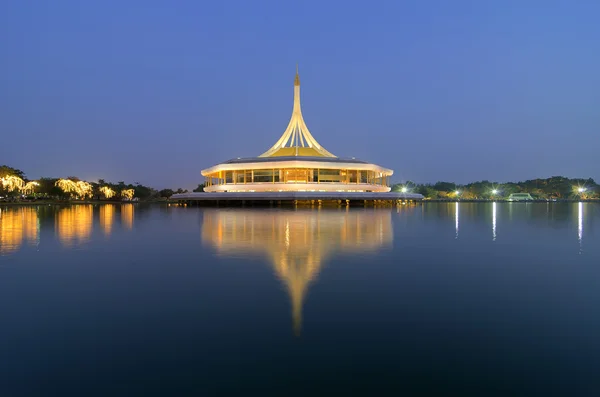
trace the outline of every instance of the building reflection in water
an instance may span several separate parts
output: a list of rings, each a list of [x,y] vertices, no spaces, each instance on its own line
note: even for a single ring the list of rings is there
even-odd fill
[[[68,207],[62,208],[57,212],[55,220],[55,230],[61,244],[66,247],[72,247],[89,241],[92,232],[93,222],[93,209],[92,205],[80,204],[82,205],[73,205]]]
[[[129,229],[130,231],[133,227],[134,219],[134,204],[122,204],[121,207],[121,222],[124,229]]]
[[[99,221],[100,227],[103,231],[106,236],[108,236],[111,234],[114,220],[115,216],[115,205],[111,204],[105,204],[100,206],[99,213]]]
[[[24,241],[33,246],[37,245],[39,241],[39,220],[36,208],[28,207],[22,207],[18,208],[14,208],[0,209],[0,255],[5,255],[14,253],[20,248]]]
[[[290,296],[294,331],[299,335],[302,319],[302,306],[310,283],[315,280],[326,260],[339,252],[369,252],[392,244],[393,232],[390,211],[351,211],[347,212],[327,211],[270,212],[264,211],[208,211],[203,215],[202,238],[203,242],[210,244],[221,254],[230,255],[246,255],[250,254],[267,255],[277,277],[284,283]]]

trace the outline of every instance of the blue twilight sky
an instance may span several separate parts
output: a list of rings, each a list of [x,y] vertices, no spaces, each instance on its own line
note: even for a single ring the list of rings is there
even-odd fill
[[[199,170],[231,158],[258,155],[272,145],[284,130],[291,115],[295,64],[300,63],[304,117],[312,133],[328,150],[341,157],[358,157],[396,170],[392,181],[414,180],[420,182],[447,180],[460,183],[483,179],[502,181],[557,175],[600,178],[600,1],[478,1],[223,1],[66,1],[2,0],[0,6],[0,162],[23,169],[29,177],[74,175],[89,180],[139,182],[157,187],[190,188],[202,181]]]

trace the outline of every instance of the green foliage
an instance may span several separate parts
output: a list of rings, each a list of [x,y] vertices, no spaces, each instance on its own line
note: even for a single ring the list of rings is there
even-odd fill
[[[91,198],[97,200],[104,200],[105,196],[101,193],[100,188],[104,186],[108,186],[117,193],[111,200],[120,200],[121,196],[121,191],[125,189],[134,189],[134,198],[141,200],[150,200],[159,198],[159,193],[156,189],[136,183],[134,184],[126,184],[123,180],[116,183],[107,182],[105,179],[99,179],[98,182],[91,182],[93,194]],[[55,184],[60,178],[43,177],[36,181],[40,184],[35,189],[35,196],[42,198],[66,200],[70,198],[70,194],[66,194]],[[25,175],[23,171],[4,165],[0,167],[0,176],[15,175],[25,179]],[[65,179],[70,179],[76,181],[81,180],[73,175]],[[0,186],[0,195],[6,195],[3,191],[1,183]]]
[[[140,199],[141,200],[145,200],[158,197],[158,191],[152,188],[144,186],[140,184],[137,184],[137,185],[133,187],[134,191],[134,197],[136,197]]]
[[[203,190],[205,186],[205,184],[199,184],[197,188],[192,190],[194,191],[192,192],[204,192],[204,190]]]
[[[171,189],[164,189],[159,191],[159,197],[166,198],[168,198],[174,194],[176,193]]]
[[[456,190],[457,186],[455,183],[451,182],[437,182],[431,187],[434,189],[439,192],[448,192],[448,193]]]
[[[591,178],[585,179],[579,178],[571,179],[560,176],[555,176],[545,179],[537,179],[518,182],[508,182],[502,184],[485,180],[462,185],[451,182],[438,182],[434,184],[424,184],[416,185],[411,191],[418,193],[429,199],[455,199],[455,191],[460,191],[459,198],[464,199],[477,199],[506,198],[513,193],[530,193],[534,198],[543,199],[573,199],[578,198],[589,199],[600,198],[600,186]],[[400,191],[405,184],[397,184],[392,187],[392,191]],[[578,187],[585,188],[583,192],[578,191]],[[492,190],[496,190],[496,194],[493,194]]]
[[[63,198],[67,198],[68,194],[64,193],[60,188],[56,186],[56,182],[59,178],[54,178],[42,177],[37,181],[39,185],[36,190],[36,193],[46,196],[56,197]]]
[[[2,165],[1,167],[0,165],[0,177],[4,177],[13,175],[25,180],[26,178],[25,173],[22,171],[18,169],[10,167],[6,165]]]

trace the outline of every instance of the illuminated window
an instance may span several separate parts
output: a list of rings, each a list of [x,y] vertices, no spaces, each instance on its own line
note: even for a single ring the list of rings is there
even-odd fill
[[[339,183],[345,181],[346,175],[342,170],[320,169],[319,172],[319,179],[321,183]]]
[[[273,170],[254,170],[254,180],[252,180],[256,183],[268,183],[273,181]]]

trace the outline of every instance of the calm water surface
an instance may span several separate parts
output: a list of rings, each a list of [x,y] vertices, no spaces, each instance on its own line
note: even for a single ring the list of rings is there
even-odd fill
[[[252,395],[441,395],[541,395],[600,396],[600,230],[600,204],[452,203],[430,204],[394,209],[204,209],[131,204],[18,207],[0,207],[0,396]]]

